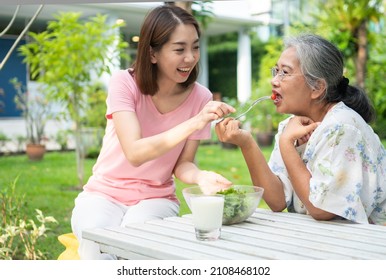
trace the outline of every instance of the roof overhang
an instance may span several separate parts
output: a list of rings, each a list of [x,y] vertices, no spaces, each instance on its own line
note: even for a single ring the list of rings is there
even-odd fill
[[[96,3],[88,4],[68,4],[83,2],[79,0],[70,0],[66,1],[66,5],[58,4],[46,4],[52,2],[58,2],[51,0],[46,0],[43,8],[32,26],[36,27],[41,26],[45,26],[46,22],[54,19],[53,15],[62,12],[76,11],[81,13],[84,18],[92,16],[98,13],[104,14],[108,14],[113,17],[125,20],[126,25],[123,29],[123,33],[136,34],[139,32],[142,21],[147,13],[152,7],[162,4],[162,2],[146,1],[131,3],[127,3],[135,1],[123,1],[115,0],[115,2],[126,2],[124,3],[105,3],[107,0],[91,0]],[[219,13],[215,13],[213,20],[209,24],[204,33],[209,36],[237,31],[243,28],[249,28],[263,24],[262,22],[254,19],[249,16],[241,17],[223,16]],[[14,25],[19,25],[22,29],[32,17],[39,7],[39,4],[27,5],[23,4],[31,2],[31,3],[40,2],[37,0],[23,0],[18,14],[15,21]],[[3,5],[0,11],[0,26],[5,27],[11,19],[17,5],[14,2],[13,5]]]

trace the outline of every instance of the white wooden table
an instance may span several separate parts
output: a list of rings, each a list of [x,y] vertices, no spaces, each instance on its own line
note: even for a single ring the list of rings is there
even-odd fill
[[[320,222],[306,215],[282,212],[276,213],[263,209],[258,209],[246,222],[230,226],[223,226],[220,240],[214,241],[196,241],[191,215],[169,218],[162,220],[155,220],[140,224],[133,224],[126,228],[114,227],[88,230],[83,232],[83,238],[97,242],[100,246],[101,251],[112,254],[124,259],[200,259],[231,259],[235,260],[250,259],[334,259],[381,259],[386,260],[386,227],[382,226],[354,224],[341,221]]]

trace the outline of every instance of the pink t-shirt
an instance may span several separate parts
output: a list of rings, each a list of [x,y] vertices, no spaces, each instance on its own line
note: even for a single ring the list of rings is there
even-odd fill
[[[94,192],[127,205],[133,205],[144,199],[157,198],[167,198],[178,202],[175,192],[175,185],[172,172],[186,142],[182,142],[165,154],[138,167],[132,166],[125,157],[118,140],[112,118],[112,113],[119,111],[125,111],[136,112],[141,128],[142,137],[148,137],[168,130],[198,114],[207,102],[212,99],[212,94],[209,90],[196,82],[194,88],[182,105],[171,112],[162,115],[156,108],[150,96],[142,94],[128,70],[120,70],[112,75],[109,86],[107,101],[107,125],[100,154],[93,168],[93,174],[84,187],[85,191]],[[190,135],[189,139],[195,140],[206,139],[210,138],[210,123],[205,128]],[[126,129],[130,130],[129,124]]]

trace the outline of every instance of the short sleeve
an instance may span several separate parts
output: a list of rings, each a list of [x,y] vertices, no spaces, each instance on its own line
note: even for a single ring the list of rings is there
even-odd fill
[[[121,111],[126,111],[135,112],[136,94],[138,91],[133,78],[130,74],[128,70],[120,70],[112,74],[108,87],[107,108],[106,118],[110,118],[114,112]]]
[[[189,106],[193,108],[192,115],[193,116],[198,114],[204,107],[209,101],[213,100],[213,96],[211,92],[205,87],[201,85],[198,83],[196,83],[195,92],[197,98],[191,100],[190,99]],[[204,128],[193,133],[187,138],[190,140],[199,140],[210,139],[211,135],[211,123],[208,123]]]

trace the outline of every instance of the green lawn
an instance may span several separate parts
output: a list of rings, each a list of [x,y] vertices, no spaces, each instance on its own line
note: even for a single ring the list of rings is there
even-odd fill
[[[36,162],[32,162],[28,160],[26,155],[1,156],[0,161],[0,190],[11,185],[17,176],[18,178],[16,189],[17,194],[24,194],[27,208],[28,218],[34,218],[36,208],[42,210],[45,216],[52,216],[59,222],[57,225],[49,224],[51,230],[48,234],[47,238],[41,240],[38,247],[41,251],[45,253],[48,259],[56,259],[64,248],[57,240],[57,236],[71,231],[70,222],[71,212],[74,205],[74,199],[81,190],[76,187],[78,183],[76,169],[75,152],[48,152],[42,161]],[[225,149],[218,145],[201,145],[197,157],[197,163],[202,169],[216,171],[231,180],[236,184],[250,184],[250,179],[246,166],[239,149]],[[181,206],[180,215],[190,212],[189,211],[181,194],[181,190],[185,185],[177,180],[177,194],[181,202]],[[86,179],[90,176],[92,167],[95,161],[88,159],[85,164]],[[267,155],[270,153],[270,147],[264,150]]]

